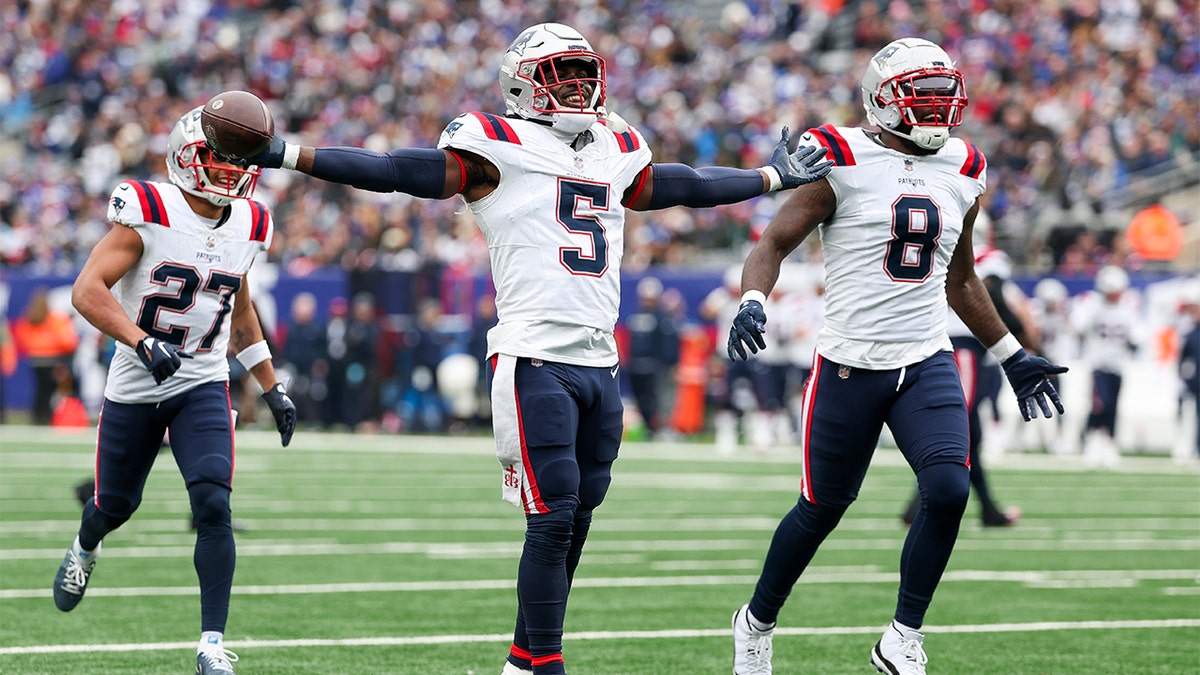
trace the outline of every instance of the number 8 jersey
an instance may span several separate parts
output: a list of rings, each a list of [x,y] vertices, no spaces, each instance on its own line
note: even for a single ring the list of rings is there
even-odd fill
[[[818,336],[817,352],[836,363],[868,369],[891,369],[918,362],[939,351],[952,349],[947,333],[945,283],[949,263],[963,229],[963,217],[986,188],[984,156],[975,146],[953,137],[934,155],[909,155],[883,146],[865,129],[827,125],[807,131],[799,143],[821,143],[836,164],[827,178],[837,198],[834,216],[819,227],[826,275],[826,320]]]
[[[500,170],[500,185],[489,195],[468,205],[486,239],[495,283],[498,325],[488,333],[488,355],[499,353],[583,366],[608,367],[618,363],[613,330],[618,316],[625,213],[621,196],[650,163],[651,153],[642,137],[631,128],[619,134],[596,122],[588,129],[592,141],[572,148],[547,127],[533,122],[474,111],[454,118],[444,131],[437,147],[464,150],[486,158]]]
[[[148,334],[171,343],[192,354],[194,359],[183,359],[178,371],[158,386],[131,347],[119,343],[109,369],[105,398],[122,403],[159,402],[201,384],[228,379],[227,353],[230,315],[235,298],[256,256],[270,246],[274,228],[268,210],[261,204],[244,198],[232,201],[222,222],[202,218],[193,211],[177,187],[169,183],[134,180],[119,184],[110,198],[106,217],[117,226],[131,226],[143,240],[142,258],[113,286],[114,294],[128,316]]]

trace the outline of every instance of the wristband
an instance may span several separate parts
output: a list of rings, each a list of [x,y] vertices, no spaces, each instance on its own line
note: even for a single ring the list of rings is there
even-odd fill
[[[1002,364],[1009,358],[1022,349],[1022,347],[1017,339],[1010,333],[1006,333],[1001,339],[994,344],[988,347],[988,351]]]
[[[282,161],[281,168],[291,170],[295,170],[299,156],[301,147],[299,144],[285,143],[284,155]]]
[[[766,304],[766,295],[761,291],[752,289],[747,291],[742,295],[740,304],[744,304],[751,300],[759,302],[762,306]]]
[[[768,192],[776,191],[782,188],[782,180],[778,170],[774,167],[769,165],[761,167],[759,170],[764,172],[768,178],[769,184]]]
[[[236,354],[236,359],[248,370],[265,361],[271,359],[272,356],[268,345],[265,340],[260,340]]]

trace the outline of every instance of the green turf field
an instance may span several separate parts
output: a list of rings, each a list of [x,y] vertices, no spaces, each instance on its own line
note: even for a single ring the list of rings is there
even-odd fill
[[[511,637],[523,517],[499,498],[498,470],[488,438],[298,434],[290,449],[279,448],[276,434],[239,431],[233,517],[247,529],[237,535],[239,559],[226,641],[240,656],[238,674],[499,674]],[[1076,471],[1068,461],[1039,455],[1011,457],[990,472],[1001,503],[1021,506],[1026,516],[1013,530],[981,529],[974,502],[926,625],[929,671],[937,675],[1043,673],[1200,673],[1200,473],[1157,458],[1130,458],[1120,473]],[[688,675],[729,673],[732,659],[729,617],[750,595],[775,523],[797,497],[799,463],[794,448],[769,457],[717,458],[708,445],[627,443],[606,502],[597,513],[567,614],[565,652],[569,672],[579,675]],[[161,455],[136,518],[108,537],[84,602],[68,615],[54,609],[49,584],[79,522],[71,485],[92,471],[93,435],[0,426],[0,673],[191,673],[200,620],[183,483],[169,454]],[[860,498],[819,553],[782,613],[775,641],[776,674],[874,673],[867,654],[895,607],[897,559],[905,532],[897,517],[911,491],[911,476],[894,450],[880,450]]]

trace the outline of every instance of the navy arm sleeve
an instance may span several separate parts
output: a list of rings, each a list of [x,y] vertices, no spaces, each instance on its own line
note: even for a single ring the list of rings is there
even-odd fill
[[[724,167],[706,167],[698,169],[682,164],[657,164],[653,165],[653,190],[648,208],[652,210],[681,205],[689,207],[708,207],[739,202],[765,193],[763,175],[756,169],[740,169]]]
[[[445,185],[446,160],[444,152],[440,149],[402,148],[391,151],[385,154],[357,148],[344,147],[316,148],[310,175],[320,179],[378,192],[402,192],[425,198],[441,198]]]

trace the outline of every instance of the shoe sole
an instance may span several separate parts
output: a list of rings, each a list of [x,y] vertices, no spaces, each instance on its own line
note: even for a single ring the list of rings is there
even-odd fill
[[[879,649],[880,644],[878,642],[872,650],[870,664],[876,668],[878,672],[888,675],[898,675],[898,671],[883,657]]]

